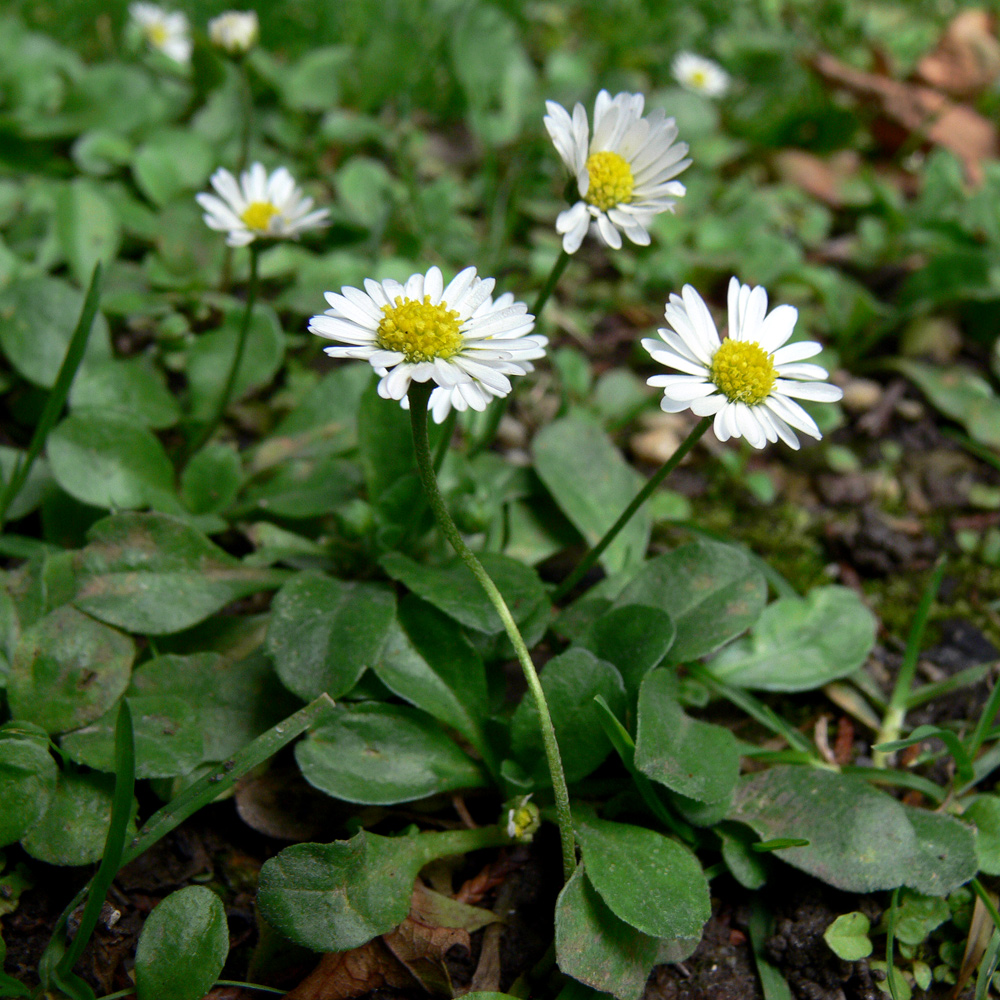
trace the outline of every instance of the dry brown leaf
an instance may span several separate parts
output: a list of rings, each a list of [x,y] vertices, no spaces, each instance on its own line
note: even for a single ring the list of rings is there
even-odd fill
[[[969,181],[977,185],[982,179],[981,161],[997,156],[998,136],[994,126],[970,107],[952,101],[940,92],[930,87],[898,81],[888,77],[864,72],[842,63],[831,55],[823,53],[813,59],[812,65],[823,78],[878,106],[881,113],[908,132],[920,134],[929,142],[950,150],[962,161]]]
[[[259,773],[252,773],[240,779],[234,792],[237,811],[241,819],[254,830],[276,839],[304,841],[321,839],[324,832],[339,824],[342,819],[341,811],[331,798],[318,792],[305,782],[297,768],[276,766]]]
[[[386,987],[400,989],[413,986],[413,977],[380,940],[376,939],[360,947],[345,952],[324,954],[314,971],[287,995],[287,1000],[346,1000]]]
[[[981,898],[977,897],[975,901],[962,962],[951,997],[956,999],[981,961],[993,932],[992,920]],[[996,894],[990,893],[992,899],[996,904]]]
[[[923,57],[917,65],[917,75],[925,82],[952,95],[963,97],[975,96],[990,85],[1000,74],[1000,44],[995,37],[993,19],[989,13],[980,9],[968,9],[959,13],[950,23],[935,50]]]
[[[408,917],[396,930],[382,937],[385,946],[395,957],[428,992],[439,994],[452,994],[451,982],[445,962],[445,956],[449,949],[458,945],[468,950],[470,946],[470,934],[463,929],[428,926]]]
[[[834,208],[842,207],[846,202],[843,190],[845,181],[858,172],[860,158],[852,151],[844,151],[826,160],[804,150],[788,149],[779,152],[775,158],[775,167],[783,179],[794,184],[812,196]]]

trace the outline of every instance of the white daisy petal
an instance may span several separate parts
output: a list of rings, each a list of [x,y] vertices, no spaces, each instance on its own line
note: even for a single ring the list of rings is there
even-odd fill
[[[150,47],[156,49],[176,62],[183,64],[189,64],[193,48],[187,16],[180,12],[170,12],[153,3],[139,1],[129,5],[130,16]]]
[[[688,408],[696,415],[701,417],[710,416],[717,413],[729,403],[724,396],[716,392],[713,395],[691,401]]]
[[[206,211],[205,222],[210,228],[228,230],[227,243],[232,246],[245,246],[257,239],[296,239],[304,232],[327,224],[328,209],[312,210],[312,199],[304,196],[287,169],[280,166],[270,177],[261,163],[254,163],[238,180],[227,170],[220,168],[211,176],[211,183],[220,198],[205,192],[196,196],[196,200]]]
[[[765,405],[775,414],[791,426],[817,439],[822,436],[816,423],[802,407],[787,396],[774,394],[765,401]]]
[[[814,356],[822,351],[822,345],[812,341],[799,341],[779,348],[773,352],[773,361],[777,367],[806,359]]]
[[[807,400],[823,402],[832,402],[840,400],[843,394],[840,388],[827,383],[805,382],[797,382],[782,378],[775,380],[775,390],[784,395]]]
[[[428,404],[435,421],[440,422],[452,408],[483,410],[493,398],[506,396],[512,389],[509,376],[523,375],[534,369],[531,362],[544,356],[547,338],[531,334],[535,318],[508,292],[493,300],[494,278],[480,278],[472,266],[460,272],[445,288],[440,269],[433,267],[425,274],[414,274],[405,282],[365,280],[364,289],[346,288],[325,294],[330,310],[310,318],[309,331],[344,345],[325,349],[330,356],[366,359],[380,376],[379,396],[406,404],[410,383],[435,383]]]
[[[679,52],[673,61],[671,67],[674,76],[681,85],[690,91],[714,98],[723,96],[729,88],[729,76],[719,65],[711,60],[690,52]]]
[[[793,364],[776,365],[776,370],[779,378],[803,380],[824,380],[828,375],[827,371],[819,365],[804,363],[791,363]]]
[[[676,144],[676,123],[658,110],[643,118],[644,96],[623,92],[613,97],[603,89],[595,99],[592,134],[583,105],[576,103],[572,116],[556,102],[547,101],[544,123],[558,153],[574,177],[581,200],[557,217],[556,230],[563,238],[563,249],[568,254],[576,253],[589,229],[613,250],[622,247],[622,233],[635,245],[650,244],[649,224],[654,215],[673,209],[673,197],[683,197],[684,186],[671,180],[690,164],[685,143]],[[588,226],[587,215],[593,216],[594,224]]]
[[[800,446],[793,428],[818,439],[822,436],[816,423],[793,398],[822,401],[840,400],[843,391],[824,381],[828,374],[821,366],[800,361],[818,353],[821,346],[810,341],[783,346],[792,332],[797,315],[793,307],[780,305],[767,314],[767,294],[765,288],[743,285],[734,277],[728,285],[728,337],[720,342],[709,308],[693,286],[684,286],[681,296],[671,295],[664,309],[670,328],[659,328],[660,341],[648,337],[641,342],[653,359],[680,374],[649,376],[647,384],[662,389],[661,409],[673,413],[687,408],[700,417],[714,416],[713,428],[720,441],[741,436],[757,449],[779,439],[795,450]]]
[[[608,246],[614,249],[619,249],[622,245],[622,239],[619,232],[610,221],[605,213],[600,213],[597,217],[597,225],[602,239]]]
[[[788,305],[779,305],[769,313],[763,321],[759,331],[759,344],[765,351],[772,353],[784,345],[791,335],[798,317],[798,312],[795,307]]]

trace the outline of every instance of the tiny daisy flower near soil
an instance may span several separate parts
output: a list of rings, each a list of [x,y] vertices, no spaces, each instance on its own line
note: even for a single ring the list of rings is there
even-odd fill
[[[231,55],[242,55],[249,51],[257,42],[259,35],[259,21],[256,11],[227,11],[209,21],[208,28],[209,37],[212,44]]]
[[[657,329],[660,339],[646,338],[641,343],[654,360],[682,373],[649,377],[648,384],[664,389],[660,407],[667,412],[678,412],[688,408],[701,417],[714,415],[714,432],[721,441],[743,436],[755,449],[780,439],[794,449],[800,448],[795,429],[819,440],[822,436],[815,422],[794,398],[831,403],[843,397],[841,389],[821,381],[829,374],[819,365],[801,363],[823,350],[819,343],[808,341],[786,344],[797,320],[797,309],[781,304],[768,313],[766,289],[742,284],[734,276],[728,288],[728,336],[721,340],[706,303],[692,286],[685,284],[681,296],[671,295],[664,312],[669,327]]]
[[[714,61],[690,52],[681,52],[674,58],[671,68],[675,78],[685,89],[713,98],[723,96],[729,89],[729,75]]]
[[[441,423],[452,409],[483,411],[492,399],[506,396],[512,390],[508,375],[523,375],[533,370],[532,360],[543,357],[547,338],[531,334],[535,317],[508,292],[493,300],[494,278],[479,278],[474,267],[465,268],[445,287],[440,269],[432,266],[425,274],[414,274],[406,282],[365,280],[364,291],[349,287],[325,295],[331,309],[310,319],[309,331],[346,345],[324,348],[330,357],[368,360],[381,378],[377,389],[382,398],[398,400],[408,409],[407,393],[412,382],[435,382],[428,404],[436,423]]]
[[[226,242],[233,247],[247,246],[257,239],[297,239],[302,232],[326,225],[327,209],[312,210],[313,199],[304,196],[287,169],[282,166],[269,175],[261,163],[255,163],[241,175],[239,181],[226,169],[220,168],[212,176],[211,183],[218,195],[203,193],[196,195],[197,202],[205,210],[204,221],[211,229],[228,233]]]
[[[129,7],[129,14],[151,47],[161,52],[178,63],[186,64],[190,61],[192,49],[188,20],[184,13],[168,11],[156,4],[144,2],[134,2]]]
[[[572,116],[559,104],[547,100],[544,123],[559,154],[576,179],[580,200],[557,217],[556,231],[563,235],[563,249],[568,255],[576,252],[591,227],[605,244],[614,249],[622,247],[622,233],[638,246],[650,244],[649,225],[657,214],[674,209],[675,199],[686,194],[684,185],[673,179],[691,164],[686,143],[675,143],[677,132],[675,121],[659,109],[643,118],[644,95],[621,93],[612,98],[604,89],[596,97],[592,135],[589,128],[587,114],[582,104],[576,103]]]

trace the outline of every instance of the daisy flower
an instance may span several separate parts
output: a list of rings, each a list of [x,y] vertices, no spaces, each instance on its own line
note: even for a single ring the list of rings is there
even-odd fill
[[[187,17],[182,12],[170,12],[156,4],[145,2],[134,2],[129,7],[130,16],[150,45],[178,63],[187,64],[191,59],[192,45]]]
[[[729,87],[729,75],[714,61],[690,52],[680,52],[673,60],[671,68],[674,76],[685,89],[711,98],[724,96]]]
[[[508,375],[522,375],[534,369],[530,361],[543,356],[547,338],[539,335],[528,336],[534,325],[534,316],[508,292],[493,301],[494,278],[479,278],[474,267],[465,268],[445,287],[440,269],[434,266],[424,274],[414,274],[403,284],[390,279],[380,282],[367,278],[364,291],[350,287],[324,294],[331,308],[310,320],[309,332],[348,345],[324,348],[330,357],[368,360],[381,378],[377,391],[382,398],[399,400],[406,409],[410,382],[436,382],[428,404],[436,423],[442,423],[451,408],[482,410],[496,397],[504,397],[512,390]]]
[[[258,238],[283,239],[297,239],[302,232],[326,224],[327,209],[312,211],[313,199],[304,196],[287,169],[281,166],[269,176],[261,163],[255,163],[241,175],[239,182],[227,169],[219,168],[211,178],[211,183],[219,197],[210,193],[196,194],[197,203],[205,210],[204,221],[213,230],[228,232],[226,244],[236,247],[248,245]]]
[[[234,11],[225,12],[209,21],[208,30],[210,41],[217,47],[234,56],[245,54],[256,44],[259,34],[259,23],[256,11]]]
[[[655,215],[674,208],[674,199],[685,194],[684,184],[672,179],[690,165],[687,143],[674,143],[677,133],[675,121],[659,110],[643,118],[644,95],[621,93],[613,98],[603,89],[596,98],[592,136],[589,129],[586,109],[577,102],[572,116],[559,104],[547,100],[544,123],[562,160],[576,177],[580,200],[557,217],[556,230],[563,235],[563,249],[568,255],[576,252],[590,227],[610,248],[621,248],[623,232],[635,244],[649,245],[648,226]]]
[[[832,403],[842,397],[841,389],[820,381],[828,377],[827,371],[818,365],[801,363],[821,351],[821,345],[812,341],[787,344],[797,319],[797,309],[781,304],[768,313],[766,289],[742,284],[733,276],[728,288],[728,336],[722,341],[705,302],[691,285],[684,285],[681,296],[671,295],[664,312],[669,327],[658,329],[660,340],[646,338],[641,343],[655,360],[682,373],[649,377],[647,383],[665,390],[660,409],[674,413],[689,408],[700,417],[715,415],[714,432],[721,442],[733,437],[744,437],[755,449],[780,439],[796,450],[800,445],[793,428],[819,440],[822,436],[815,422],[794,398]]]

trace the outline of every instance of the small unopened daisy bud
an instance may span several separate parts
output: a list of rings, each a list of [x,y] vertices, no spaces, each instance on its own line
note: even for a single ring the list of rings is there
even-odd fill
[[[208,30],[211,43],[231,55],[236,56],[245,54],[257,43],[259,35],[259,24],[257,12],[252,11],[228,11],[209,21]]]
[[[530,801],[531,795],[517,797],[505,803],[503,816],[500,824],[510,838],[522,843],[530,843],[541,824],[541,816],[539,808]]]

